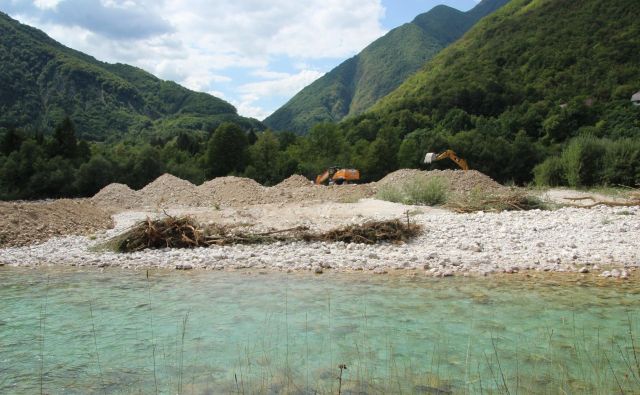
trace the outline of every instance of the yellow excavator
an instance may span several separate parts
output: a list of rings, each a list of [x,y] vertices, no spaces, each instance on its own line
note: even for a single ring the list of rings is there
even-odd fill
[[[356,181],[360,179],[360,174],[359,170],[355,169],[350,169],[334,166],[330,167],[321,174],[316,177],[315,184],[319,185],[323,183],[328,180],[329,185],[335,184],[339,185],[346,184]]]
[[[434,153],[427,153],[424,159],[424,163],[429,164],[441,160],[448,158],[457,164],[462,170],[467,171],[469,168],[467,162],[463,159],[458,157],[454,151],[449,149],[445,151],[438,154]]]

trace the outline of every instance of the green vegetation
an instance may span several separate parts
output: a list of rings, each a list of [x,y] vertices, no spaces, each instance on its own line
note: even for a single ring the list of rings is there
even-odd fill
[[[233,106],[222,100],[204,93],[196,93],[171,82],[161,80],[142,70],[128,65],[104,63],[84,54],[65,47],[51,39],[39,30],[21,24],[0,12],[0,130],[18,128],[33,133],[47,134],[66,117],[70,117],[76,125],[78,136],[84,139],[100,141],[108,140],[115,141],[126,137],[136,137],[142,140],[157,136],[167,138],[183,131],[208,131],[227,121],[231,121],[246,129],[264,127],[257,120],[240,117]]]
[[[473,167],[503,182],[526,183],[532,181],[532,168],[544,161],[544,170],[536,171],[537,180],[548,184],[589,185],[607,183],[633,186],[639,182],[637,144],[640,134],[640,108],[630,102],[631,95],[640,89],[640,27],[638,9],[625,0],[608,1],[590,0],[580,2],[539,0],[515,0],[475,25],[462,39],[443,51],[399,88],[379,102],[370,113],[344,122],[341,126],[351,136],[358,135],[369,140],[379,138],[380,132],[368,136],[365,131],[392,128],[401,140],[398,158],[401,166],[418,166],[421,152],[452,148]],[[558,159],[545,160],[563,152],[562,166]]]
[[[618,140],[600,139],[588,135],[572,139],[563,150],[560,156],[550,157],[534,168],[535,180],[538,185],[568,185],[572,187],[581,187],[597,185],[632,185],[640,179],[640,139],[627,138]]]
[[[360,169],[363,183],[379,179],[398,168],[420,168],[425,153],[452,149],[474,168],[503,183],[521,185],[531,183],[585,187],[600,185],[635,187],[640,181],[640,108],[629,102],[632,94],[640,89],[640,20],[637,8],[623,0],[586,0],[578,3],[567,0],[515,0],[481,21],[460,40],[441,53],[367,113],[336,123],[318,123],[303,137],[290,132],[261,131],[230,113],[221,115],[231,123],[202,122],[203,115],[197,112],[208,96],[182,90],[181,106],[171,107],[179,88],[128,66],[104,64],[60,46],[67,59],[73,54],[81,64],[119,76],[106,85],[121,81],[122,87],[145,87],[137,92],[161,92],[156,108],[177,113],[141,123],[143,129],[123,135],[113,129],[130,118],[133,105],[105,126],[96,126],[89,135],[82,127],[93,109],[74,113],[67,124],[63,111],[57,111],[60,121],[49,121],[52,132],[28,126],[0,128],[0,199],[89,196],[110,182],[121,182],[138,189],[166,171],[196,184],[218,175],[231,174],[250,177],[270,186],[295,173],[313,178],[331,165]],[[0,119],[38,119],[45,116],[40,107],[31,111],[29,105],[9,107],[3,93]],[[0,20],[0,27],[14,35],[30,35],[52,47],[55,43],[37,30]],[[3,72],[0,78],[1,92],[17,90],[4,84],[26,78]],[[452,162],[440,161],[428,169],[456,168]],[[106,141],[89,142],[92,132],[109,137]],[[9,52],[0,52],[1,62],[19,47],[14,45]],[[70,125],[75,128],[75,140],[70,133]],[[491,198],[475,200],[491,202]]]
[[[448,184],[443,178],[437,177],[428,178],[420,177],[416,177],[404,183],[401,187],[390,185],[386,185],[380,188],[376,194],[377,199],[400,203],[418,205],[426,205],[430,206],[441,205],[448,201],[449,195]]]
[[[356,56],[347,60],[304,89],[276,112],[263,121],[270,127],[279,130],[288,130],[305,135],[316,123],[338,121],[346,117],[361,114],[372,106],[375,102],[395,89],[409,76],[418,70],[430,59],[445,47],[459,38],[480,19],[505,4],[508,0],[485,0],[469,12],[462,12],[446,6],[438,6],[427,12],[418,16],[411,22],[394,29],[368,46]]]
[[[405,191],[408,198],[408,203],[413,204],[427,205],[431,206],[436,205],[441,205],[447,201],[448,187],[446,180],[436,177],[428,179],[416,179],[413,183],[405,184]]]

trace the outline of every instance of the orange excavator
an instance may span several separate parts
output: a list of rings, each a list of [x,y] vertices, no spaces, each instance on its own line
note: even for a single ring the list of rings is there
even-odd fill
[[[463,159],[458,157],[454,151],[449,149],[445,151],[438,154],[434,153],[427,153],[424,159],[424,163],[427,164],[433,163],[433,162],[448,158],[457,164],[462,170],[467,171],[469,168],[467,162]]]
[[[329,185],[335,184],[340,185],[344,184],[344,183],[348,184],[352,182],[360,180],[360,174],[359,170],[355,169],[342,168],[335,166],[332,167],[330,167],[321,174],[316,177],[315,184],[319,185],[325,183],[323,182],[328,181]]]

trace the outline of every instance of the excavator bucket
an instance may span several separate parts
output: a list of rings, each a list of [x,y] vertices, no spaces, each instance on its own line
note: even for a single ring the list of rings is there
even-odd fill
[[[436,159],[437,158],[437,154],[435,153],[428,153],[425,155],[424,162],[425,164],[429,164],[433,163]]]

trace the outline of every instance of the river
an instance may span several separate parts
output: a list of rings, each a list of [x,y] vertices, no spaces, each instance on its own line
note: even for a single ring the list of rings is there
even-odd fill
[[[48,268],[31,269],[0,267],[0,394],[109,394],[326,393],[429,393],[603,393],[640,391],[640,289],[637,282],[593,279],[567,275],[432,279],[420,276],[329,273],[319,274],[243,271],[173,271],[91,270]]]

